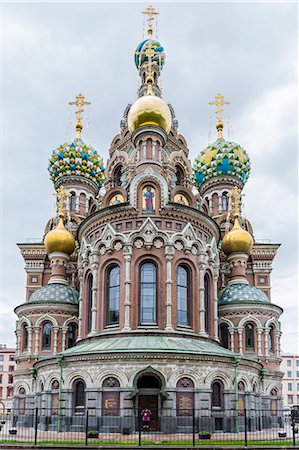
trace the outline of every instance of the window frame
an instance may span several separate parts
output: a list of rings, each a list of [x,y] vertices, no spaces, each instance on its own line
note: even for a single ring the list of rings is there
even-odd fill
[[[192,293],[191,289],[192,283],[192,279],[191,270],[189,266],[183,263],[177,265],[176,272],[176,300],[177,320],[176,322],[178,327],[190,327],[191,325],[191,317],[192,297]],[[184,310],[179,310],[178,305],[179,307],[178,296],[178,288],[184,288],[186,293],[186,309]],[[179,279],[179,275],[178,273],[180,268],[184,269],[186,272],[186,286],[180,285],[178,281]],[[180,322],[179,320],[179,316],[178,311],[182,311],[186,312],[186,319],[187,317],[186,323]]]
[[[153,326],[157,325],[157,316],[158,296],[158,282],[157,284],[158,276],[158,268],[156,263],[152,260],[143,260],[139,265],[139,325],[144,326],[155,325]],[[151,284],[155,285],[155,289],[154,291],[155,295],[154,306],[154,321],[144,321],[143,319],[143,315],[142,311],[144,307],[143,308],[142,294],[142,290],[143,284]],[[142,268],[147,264],[151,264],[155,269],[155,282],[147,283],[149,282],[142,282]]]
[[[53,323],[48,320],[44,322],[43,321],[41,328],[41,350],[44,351],[51,351],[52,347],[53,328]],[[44,329],[46,325],[50,325],[50,335],[49,342],[46,346],[45,341],[45,334]]]
[[[112,264],[107,268],[106,273],[106,326],[118,326],[120,323],[120,295],[121,289],[120,291],[121,281],[121,269],[119,265],[117,264]],[[111,298],[110,294],[112,289],[115,289],[113,288],[118,288],[118,310],[114,310],[110,309]],[[118,284],[112,286],[110,285],[111,281],[110,276],[111,278],[111,272],[117,268],[118,270]],[[118,311],[118,317],[116,321],[111,321],[110,318],[110,312],[112,312],[113,311]]]

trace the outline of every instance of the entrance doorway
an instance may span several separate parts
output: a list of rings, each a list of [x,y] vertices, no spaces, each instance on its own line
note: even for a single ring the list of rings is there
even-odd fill
[[[149,409],[151,412],[151,418],[149,428],[150,431],[155,431],[159,430],[159,410],[161,407],[160,400],[161,381],[158,377],[152,374],[144,374],[139,378],[137,382],[138,394],[138,408],[140,412],[145,409]]]

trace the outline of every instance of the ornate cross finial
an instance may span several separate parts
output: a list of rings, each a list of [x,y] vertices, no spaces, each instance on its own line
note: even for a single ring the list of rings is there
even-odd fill
[[[159,14],[155,9],[155,8],[150,5],[150,6],[145,9],[142,13],[143,14],[147,16],[148,28],[148,34],[149,38],[151,38],[153,33],[153,24],[154,16],[159,15]]]
[[[52,194],[56,197],[58,212],[59,219],[60,218],[64,218],[65,214],[66,206],[66,202],[68,197],[71,197],[71,194],[66,190],[64,186],[60,186],[56,193]]]
[[[215,97],[215,101],[210,101],[208,104],[217,106],[216,107],[216,111],[215,111],[218,122],[217,121],[216,127],[218,131],[218,138],[222,138],[222,133],[223,125],[222,118],[223,118],[222,114],[224,110],[223,106],[226,104],[230,104],[232,102],[224,100],[224,96],[222,94],[218,93]]]
[[[80,94],[79,93],[76,97],[76,101],[70,102],[69,101],[69,105],[73,105],[77,106],[77,108],[75,112],[77,120],[76,129],[76,137],[79,138],[81,137],[81,131],[83,127],[82,124],[82,116],[83,110],[84,112],[83,106],[92,104],[90,103],[92,102],[86,102],[85,99],[84,95]]]
[[[152,95],[152,84],[154,80],[153,77],[152,63],[152,59],[155,55],[155,51],[151,41],[149,41],[146,45],[146,46],[145,50],[140,52],[136,52],[137,55],[146,55],[148,62],[146,72],[147,77],[146,78],[146,82],[148,86],[148,94]]]
[[[234,211],[234,217],[239,217],[240,215],[240,209],[242,201],[241,200],[241,190],[236,186],[235,186],[230,193],[227,194],[227,197],[231,197],[232,199],[232,207]]]

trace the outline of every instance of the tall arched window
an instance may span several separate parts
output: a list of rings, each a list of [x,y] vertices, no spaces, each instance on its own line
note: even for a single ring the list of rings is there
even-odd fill
[[[114,174],[115,182],[115,186],[121,186],[122,184],[122,166],[118,166],[115,171]]]
[[[254,350],[255,345],[254,338],[254,325],[251,323],[247,323],[245,326],[245,346],[247,350]]]
[[[75,211],[76,207],[76,194],[73,192],[71,192],[70,203],[70,209],[71,211]]]
[[[223,192],[222,195],[222,209],[223,211],[227,211],[228,207],[227,194],[227,192]]]
[[[241,381],[239,382],[238,383],[238,414],[240,415],[244,415],[245,403],[245,386],[243,382]]]
[[[222,346],[228,349],[229,347],[229,335],[228,326],[225,324],[221,324],[220,327],[220,339]]]
[[[42,326],[42,350],[51,350],[51,346],[52,330],[52,324],[49,322],[45,322]]]
[[[274,326],[272,325],[270,325],[270,328],[268,336],[268,347],[270,352],[273,353],[274,353],[275,349],[274,330]]]
[[[146,262],[141,265],[140,270],[140,323],[156,323],[156,310],[157,288],[157,272],[155,264],[150,262]]]
[[[177,416],[192,416],[193,412],[194,404],[194,382],[190,378],[184,377],[178,381],[176,386],[177,390],[176,397],[176,402]]]
[[[175,176],[175,184],[179,186],[180,185],[182,184],[182,181],[184,177],[182,169],[178,166],[176,166],[175,169],[176,169]]]
[[[277,397],[277,391],[276,389],[272,389],[270,393],[270,404],[271,416],[277,416],[278,408],[277,402],[278,404]]]
[[[51,412],[53,416],[58,415],[59,405],[59,382],[56,380],[54,380],[51,385],[51,397],[52,395],[51,404]]]
[[[107,325],[113,325],[119,323],[119,316],[120,294],[120,268],[117,266],[113,266],[108,269],[107,274]]]
[[[79,379],[74,382],[73,387],[73,408],[75,413],[78,414],[82,414],[84,413],[85,405],[85,382]]]
[[[92,296],[93,278],[92,274],[89,274],[87,280],[87,306],[86,304],[87,310],[86,308],[87,316],[87,333],[89,333],[91,331],[92,327]]]
[[[177,269],[177,325],[190,325],[190,276],[189,271],[184,265],[179,265]]]
[[[114,377],[107,377],[103,382],[102,407],[104,416],[119,416],[120,398],[120,384],[118,380]]]
[[[212,388],[211,399],[211,404],[212,408],[219,409],[223,409],[224,404],[223,393],[223,384],[220,380],[216,380],[212,383],[211,390]]]
[[[204,281],[204,297],[205,317],[205,329],[207,333],[210,333],[210,301],[211,289],[211,285],[210,278],[208,274],[205,274]]]
[[[18,414],[21,415],[25,415],[26,409],[26,392],[24,388],[25,387],[20,387],[18,393],[19,397],[18,402]]]
[[[75,346],[76,342],[77,332],[77,325],[74,323],[70,323],[68,327],[67,338],[67,348],[71,348],[71,347]]]
[[[26,325],[24,324],[22,328],[23,332],[22,333],[23,344],[22,347],[22,351],[27,351],[28,349],[28,330]]]

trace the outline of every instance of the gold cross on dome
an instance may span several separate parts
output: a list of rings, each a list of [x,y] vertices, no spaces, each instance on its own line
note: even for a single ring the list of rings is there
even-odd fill
[[[149,40],[146,45],[146,47],[144,51],[137,52],[134,54],[139,55],[144,55],[147,57],[148,65],[147,63],[146,73],[147,77],[146,82],[148,85],[148,93],[152,93],[153,72],[152,67],[152,59],[155,55],[155,51],[151,40]]]
[[[57,206],[58,210],[58,215],[60,218],[64,218],[66,207],[66,202],[68,197],[72,197],[71,196],[70,192],[66,190],[64,186],[63,185],[58,188],[57,192],[52,195],[56,197]]]
[[[85,96],[79,93],[76,97],[76,101],[69,102],[69,105],[73,106],[73,105],[77,106],[77,108],[75,112],[77,120],[76,128],[77,132],[77,138],[80,138],[81,136],[82,124],[82,114],[84,111],[83,107],[86,105],[90,105],[92,103],[90,102],[85,101]]]
[[[215,97],[215,100],[208,103],[208,104],[217,106],[216,107],[216,116],[218,121],[221,122],[222,120],[222,114],[224,110],[223,107],[223,105],[227,104],[231,104],[231,102],[229,101],[224,100],[224,96],[222,94],[218,93]]]
[[[142,13],[143,14],[147,16],[148,28],[148,34],[151,38],[153,30],[152,27],[154,16],[159,15],[159,14],[155,9],[155,8],[150,5],[150,6],[145,9]]]
[[[230,193],[227,194],[227,197],[232,198],[232,205],[234,212],[234,214],[239,216],[240,214],[240,209],[242,201],[241,202],[242,193],[241,195],[241,190],[236,186],[235,186]]]

